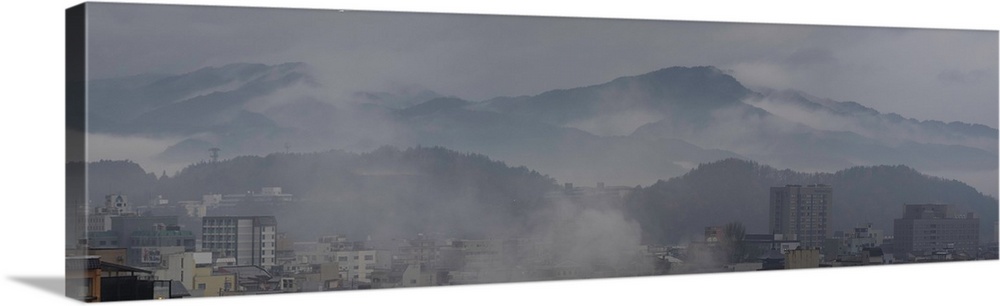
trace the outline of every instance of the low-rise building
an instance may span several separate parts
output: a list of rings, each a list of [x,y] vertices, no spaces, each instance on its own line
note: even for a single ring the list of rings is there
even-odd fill
[[[123,265],[127,263],[127,249],[123,248],[96,248],[92,247],[87,249],[88,255],[93,256],[99,256],[101,261],[113,263]]]
[[[799,248],[797,249],[785,251],[785,269],[818,268],[820,263],[820,252],[818,248],[807,249],[805,248]]]
[[[192,295],[201,296],[222,296],[227,292],[235,290],[236,280],[235,274],[223,271],[217,271],[210,265],[198,266],[195,268],[194,285],[190,290]]]
[[[100,232],[112,230],[112,217],[125,216],[134,216],[136,215],[129,203],[126,195],[120,194],[110,194],[105,196],[105,202],[103,207],[96,207],[92,212],[87,213],[87,232]]]
[[[408,264],[402,275],[401,287],[411,287],[430,286],[441,285],[448,281],[447,276],[447,271],[435,269],[426,264]]]
[[[65,293],[67,297],[86,302],[101,302],[101,276],[102,274],[99,256],[82,256],[78,257],[66,257],[65,289]]]
[[[274,276],[264,269],[258,266],[230,266],[217,268],[219,272],[235,275],[236,282],[235,287],[235,293],[231,291],[229,295],[265,293],[274,293],[281,292],[281,278]]]
[[[744,242],[751,251],[751,255],[765,254],[769,251],[774,250],[781,252],[797,249],[801,246],[801,242],[796,239],[794,235],[774,234],[746,234],[744,237]]]
[[[218,202],[217,206],[227,207],[244,206],[258,206],[263,205],[267,206],[286,205],[296,202],[296,198],[291,194],[283,193],[282,187],[264,187],[258,192],[250,191],[240,194],[230,194],[222,195],[218,198]],[[208,199],[213,202],[216,198],[212,194],[213,198]]]
[[[146,300],[162,298],[180,298],[190,295],[180,283],[167,279],[157,279],[152,271],[103,261],[97,256],[85,256],[81,257],[68,257],[66,265],[66,293],[68,297],[89,302],[123,301],[134,300]]]
[[[182,252],[163,256],[158,267],[153,269],[155,276],[159,279],[167,279],[177,281],[182,285],[190,292],[196,289],[195,278],[199,266],[211,265],[211,253],[205,252]]]
[[[306,292],[334,290],[341,287],[341,270],[337,262],[329,262],[327,263],[317,264],[311,265],[310,269],[302,269],[302,271],[291,275],[295,280],[295,286],[298,291]]]
[[[861,226],[855,227],[852,231],[845,233],[839,231],[834,234],[832,238],[828,238],[823,250],[826,261],[833,261],[844,258],[860,256],[865,249],[881,248],[885,238],[881,229],[873,229],[872,223],[865,226]]]

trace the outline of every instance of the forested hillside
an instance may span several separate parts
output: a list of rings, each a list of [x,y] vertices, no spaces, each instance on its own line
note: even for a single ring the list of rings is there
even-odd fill
[[[905,166],[876,166],[854,167],[833,173],[807,173],[776,169],[769,166],[737,159],[728,159],[701,165],[685,175],[656,183],[648,187],[636,189],[626,204],[627,214],[640,222],[647,241],[665,243],[699,238],[705,226],[721,225],[731,221],[743,221],[749,233],[763,233],[767,232],[769,188],[789,184],[828,184],[833,186],[832,230],[848,230],[854,226],[870,222],[891,234],[893,219],[901,217],[904,204],[938,203],[955,205],[959,212],[976,212],[981,219],[981,233],[992,235],[992,227],[997,218],[997,199],[982,194],[964,183],[925,175]]]

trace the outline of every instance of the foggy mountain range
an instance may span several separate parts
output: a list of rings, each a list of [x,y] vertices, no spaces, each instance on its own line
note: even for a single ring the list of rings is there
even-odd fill
[[[927,176],[905,166],[854,167],[831,173],[807,173],[784,170],[734,158],[703,164],[681,176],[631,188],[629,195],[608,205],[568,197],[554,179],[524,167],[512,167],[479,154],[466,154],[438,147],[420,147],[403,150],[385,147],[363,154],[338,151],[311,153],[276,153],[265,156],[245,156],[222,161],[192,164],[173,176],[158,176],[129,161],[101,161],[89,163],[89,192],[92,203],[100,203],[106,193],[126,193],[135,204],[163,195],[174,201],[200,199],[202,194],[239,194],[265,186],[279,186],[301,200],[297,205],[235,208],[214,214],[251,215],[275,215],[282,231],[289,233],[298,241],[309,241],[326,234],[344,234],[359,240],[372,235],[379,237],[398,237],[416,233],[437,233],[449,237],[480,238],[543,237],[560,234],[559,240],[591,241],[596,237],[616,237],[619,242],[667,244],[698,240],[706,227],[740,220],[752,234],[767,232],[768,187],[789,184],[830,184],[836,187],[831,219],[831,230],[845,230],[869,222],[890,232],[893,219],[901,216],[904,203],[953,203],[960,212],[975,212],[979,215],[982,235],[990,235],[998,212],[997,199],[982,194],[962,182]],[[198,231],[201,220],[188,220],[187,228]],[[79,173],[81,164],[70,164],[70,174]],[[594,250],[598,254],[612,254],[616,248]],[[185,216],[184,208],[178,207],[172,214]]]
[[[89,125],[99,150],[127,150],[132,140],[143,139],[161,145],[149,158],[133,157],[147,168],[175,171],[186,165],[207,159],[209,147],[221,148],[223,158],[242,155],[264,155],[275,152],[314,152],[335,149],[366,153],[387,144],[395,147],[440,146],[462,152],[476,152],[512,165],[529,167],[562,182],[635,186],[682,175],[697,165],[729,158],[749,159],[779,168],[830,172],[856,166],[905,165],[925,173],[962,180],[987,194],[997,196],[997,130],[988,126],[958,122],[924,121],[883,113],[858,103],[834,101],[791,90],[749,89],[725,72],[713,67],[671,67],[636,76],[619,77],[606,83],[575,88],[553,90],[530,96],[499,97],[483,101],[468,101],[420,88],[390,88],[378,91],[359,91],[349,95],[326,92],[306,63],[289,63],[280,65],[238,64],[206,68],[179,75],[143,75],[93,81],[89,93]]]

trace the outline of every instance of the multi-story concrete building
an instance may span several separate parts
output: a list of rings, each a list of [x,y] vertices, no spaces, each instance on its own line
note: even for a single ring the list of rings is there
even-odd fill
[[[362,284],[369,284],[372,282],[371,275],[378,269],[389,269],[389,262],[384,262],[379,265],[379,251],[365,246],[364,241],[351,241],[346,236],[326,236],[319,239],[320,244],[324,249],[327,258],[326,262],[337,262],[339,266],[341,278],[346,286],[356,286]]]
[[[214,271],[210,264],[206,266],[199,266],[195,268],[194,285],[194,289],[189,289],[193,296],[221,296],[228,292],[233,290],[236,283],[236,279],[235,274],[219,271]]]
[[[782,234],[746,234],[744,238],[744,242],[752,253],[762,255],[768,253],[768,251],[775,250],[781,253],[799,248],[801,246],[801,242],[797,240],[784,237]]]
[[[143,230],[133,231],[129,237],[128,259],[130,265],[145,267],[152,265],[157,265],[169,255],[179,253],[196,251],[195,236],[191,231],[181,230],[179,226],[174,225],[148,230]]]
[[[159,264],[161,256],[177,252],[191,252],[196,250],[194,234],[190,231],[183,230],[177,224],[177,216],[112,216],[110,230],[104,231],[93,231],[88,233],[88,244],[95,248],[120,248],[126,250],[126,264],[132,266],[146,266]]]
[[[405,245],[399,247],[397,254],[393,257],[393,261],[409,265],[419,264],[432,265],[436,265],[440,257],[440,250],[441,246],[437,245],[436,240],[431,238],[425,238],[423,234],[418,234],[418,238],[407,240]]]
[[[704,242],[711,243],[716,243],[724,240],[724,228],[721,226],[711,226],[705,228],[705,238]]]
[[[95,232],[110,231],[112,224],[111,217],[126,216],[133,216],[135,215],[130,206],[126,195],[118,194],[110,194],[105,196],[105,203],[103,207],[96,207],[93,212],[87,214],[87,232]]]
[[[933,252],[946,252],[954,254],[964,254],[968,257],[977,258],[979,243],[979,220],[973,213],[963,214],[955,214],[953,205],[939,204],[906,204],[904,208],[904,213],[902,218],[894,220],[894,248],[893,255],[898,259],[906,260],[910,257],[930,256]]]
[[[827,260],[833,260],[840,256],[859,256],[866,249],[882,247],[884,238],[883,231],[879,229],[875,229],[871,223],[864,226],[855,227],[852,232],[844,233],[837,231],[832,238],[828,238],[823,252]]]
[[[249,191],[241,194],[232,194],[220,195],[216,198],[203,198],[203,202],[207,204],[211,204],[230,207],[244,205],[285,205],[296,202],[295,196],[283,192],[281,187],[264,187],[258,192]],[[219,201],[214,203],[216,199]]]
[[[203,217],[202,238],[202,251],[212,252],[214,258],[220,260],[231,258],[239,266],[258,266],[268,271],[275,265],[276,247],[276,219],[272,216],[224,216],[220,217]]]
[[[883,237],[881,230],[873,229],[871,223],[866,227],[856,227],[853,232],[848,235],[845,240],[846,252],[849,254],[860,254],[864,249],[869,248],[880,247],[882,243]]]
[[[787,185],[783,187],[771,187],[770,192],[769,227],[772,234],[781,234],[785,237],[800,241],[802,246],[806,248],[822,247],[828,234],[828,228],[833,200],[832,186],[821,184],[803,186],[799,185]]]
[[[139,231],[164,230],[169,226],[176,226],[178,223],[178,218],[175,216],[117,216],[111,218],[111,231],[116,233],[120,247],[131,247],[134,241],[131,239],[132,233]]]
[[[993,233],[992,242],[996,243],[999,242],[1000,242],[1000,221],[995,221],[994,225],[994,229]]]

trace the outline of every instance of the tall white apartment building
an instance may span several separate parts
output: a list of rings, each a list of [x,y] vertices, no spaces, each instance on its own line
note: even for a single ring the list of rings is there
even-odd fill
[[[251,265],[260,267],[268,271],[275,265],[276,249],[276,219],[272,216],[216,216],[216,217],[203,217],[202,236],[202,251],[211,252],[218,262],[229,262],[239,266]]]

